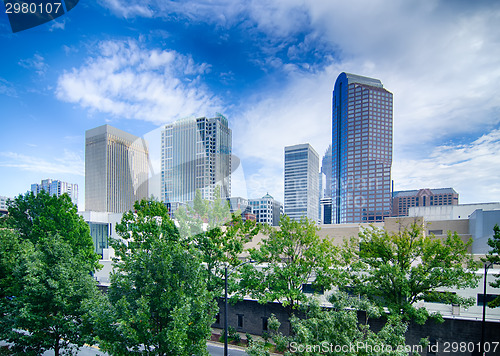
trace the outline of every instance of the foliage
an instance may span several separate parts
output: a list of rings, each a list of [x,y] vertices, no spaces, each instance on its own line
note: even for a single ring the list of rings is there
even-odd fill
[[[270,356],[270,352],[265,348],[265,346],[264,342],[260,341],[252,341],[246,349],[246,353],[250,356]]]
[[[251,334],[247,332],[246,334],[245,332],[246,339],[248,344],[250,344],[253,340],[253,338]]]
[[[91,317],[96,323],[97,334],[102,349],[114,355],[146,354],[165,355],[206,355],[206,340],[211,333],[210,326],[218,309],[206,287],[200,253],[188,240],[182,240],[164,205],[158,202],[142,200],[134,205],[134,210],[124,214],[121,223],[116,226],[116,230],[122,239],[111,242],[116,254],[109,292],[108,315],[100,316],[97,306]]]
[[[182,237],[194,243],[201,253],[207,274],[206,278],[208,290],[216,295],[221,295],[224,285],[224,267],[229,266],[230,271],[241,264],[239,257],[243,251],[245,243],[249,242],[257,233],[259,229],[255,222],[249,221],[243,222],[241,216],[237,215],[230,216],[229,205],[221,200],[218,185],[214,194],[215,198],[213,202],[202,200],[200,190],[196,191],[193,207],[180,208],[175,215],[179,223],[179,230]],[[228,280],[230,293],[235,290],[235,276],[229,273]]]
[[[423,300],[470,305],[471,301],[460,297],[450,292],[439,290],[445,288],[454,288],[473,287],[477,285],[478,279],[475,273],[477,269],[477,264],[467,250],[473,241],[464,243],[456,233],[448,235],[443,241],[433,235],[425,236],[421,224],[415,222],[408,227],[401,227],[397,233],[390,233],[382,229],[370,228],[363,230],[360,234],[359,243],[353,240],[343,248],[352,252],[351,273],[351,284],[352,292],[366,296],[376,303],[381,307],[385,306],[395,315],[402,315],[407,320],[412,319],[422,324],[430,317],[441,320],[440,314],[429,315],[426,309],[414,307],[417,302]]]
[[[334,268],[337,250],[328,238],[322,240],[317,234],[318,229],[313,221],[304,218],[299,221],[292,220],[286,215],[280,219],[279,229],[266,226],[265,231],[267,235],[260,243],[260,249],[250,249],[250,257],[262,264],[261,269],[248,265],[242,269],[242,279],[240,285],[243,290],[262,303],[274,301],[280,301],[290,312],[297,307],[298,303],[307,300],[306,294],[302,292],[303,285],[312,282],[314,288],[318,290],[327,289],[336,281],[338,268]]]
[[[62,351],[69,351],[76,346],[81,346],[90,339],[84,328],[83,318],[86,312],[86,302],[94,298],[98,293],[95,282],[88,272],[88,265],[84,264],[79,257],[72,254],[71,246],[58,235],[52,235],[45,239],[40,239],[35,245],[29,241],[22,242],[19,247],[20,255],[13,272],[13,276],[17,282],[10,290],[13,293],[9,303],[9,312],[4,321],[8,326],[7,340],[13,344],[11,351],[17,354],[40,355],[46,350],[53,349],[56,356]]]
[[[488,245],[492,248],[488,252],[486,258],[483,262],[494,264],[500,264],[500,228],[497,223],[492,230],[494,231],[493,238],[488,238]],[[499,307],[500,305],[500,296],[497,296],[494,300],[488,303],[488,306],[492,308]],[[500,288],[500,274],[495,274],[496,280],[490,283],[491,287]]]
[[[305,315],[303,319],[294,316],[290,319],[293,332],[291,336],[287,338],[277,331],[280,323],[274,320],[273,340],[276,344],[276,350],[289,348],[285,355],[336,355],[340,356],[369,355],[387,355],[398,356],[409,355],[404,347],[406,324],[397,318],[391,318],[378,333],[373,332],[368,326],[359,324],[356,310],[365,309],[376,310],[366,301],[353,299],[342,293],[338,293],[331,297],[332,308],[322,308],[317,301],[312,300],[300,306]],[[264,352],[263,345],[255,345],[254,348]]]
[[[21,247],[18,234],[13,230],[5,228],[0,228],[0,338],[4,339],[10,330],[7,318],[12,312],[12,298],[15,294],[16,287],[18,282],[14,276],[14,270],[18,263],[21,252]]]
[[[31,241],[35,245],[39,242],[50,238],[55,234],[59,235],[70,247],[73,254],[77,256],[86,263],[88,272],[92,272],[99,267],[98,263],[99,257],[94,251],[94,247],[89,228],[81,216],[77,215],[77,207],[71,201],[70,197],[66,194],[59,196],[50,195],[43,190],[35,196],[31,191],[24,195],[20,195],[8,203],[8,214],[7,223],[18,232],[21,238]]]

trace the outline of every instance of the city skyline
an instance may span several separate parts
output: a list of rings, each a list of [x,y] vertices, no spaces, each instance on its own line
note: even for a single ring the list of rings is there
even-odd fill
[[[283,202],[283,147],[309,141],[319,154],[325,152],[331,140],[331,94],[336,77],[343,71],[380,79],[394,95],[394,128],[393,177],[396,190],[451,187],[459,192],[462,203],[500,201],[500,182],[498,170],[500,143],[500,79],[498,64],[500,56],[498,22],[500,4],[482,0],[474,3],[437,1],[432,3],[385,1],[343,3],[334,1],[244,2],[221,0],[208,3],[191,1],[160,4],[153,1],[119,1],[81,3],[60,19],[32,29],[12,34],[4,11],[0,18],[0,42],[3,54],[0,75],[0,102],[2,109],[2,129],[0,135],[0,174],[3,183],[0,195],[12,197],[25,192],[32,183],[49,177],[79,185],[80,210],[84,209],[84,132],[107,123],[139,137],[183,117],[212,117],[218,111],[226,116],[233,131],[233,153],[240,159],[247,198],[256,198],[268,193]],[[244,195],[237,192],[233,181],[233,195]]]

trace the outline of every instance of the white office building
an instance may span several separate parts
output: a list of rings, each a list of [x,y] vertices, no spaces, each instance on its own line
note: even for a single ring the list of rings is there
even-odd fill
[[[298,220],[304,217],[319,222],[319,156],[309,143],[291,146],[285,147],[284,170],[284,213],[292,219]]]

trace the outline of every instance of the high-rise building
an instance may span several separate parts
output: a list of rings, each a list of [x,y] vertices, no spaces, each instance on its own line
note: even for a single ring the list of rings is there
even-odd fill
[[[319,156],[309,143],[291,146],[285,147],[284,172],[284,213],[292,219],[298,220],[303,217],[319,222]]]
[[[259,199],[248,199],[249,203],[252,208],[252,212],[256,217],[256,221],[259,223],[266,224],[272,226],[279,226],[280,218],[283,213],[283,207],[281,203],[273,198],[271,195],[267,194]]]
[[[200,190],[203,200],[213,200],[216,186],[220,189],[221,199],[228,199],[231,195],[231,170],[232,132],[228,125],[228,120],[221,114],[213,118],[202,117],[194,119],[184,119],[165,126],[162,132],[161,167],[161,193],[162,201],[174,207],[182,203],[193,202],[196,190]]]
[[[148,179],[149,149],[146,140],[108,125],[105,125],[86,131],[85,158],[85,210],[90,211],[122,213],[131,209],[135,201],[148,198]]]
[[[393,199],[392,216],[408,216],[409,208],[414,207],[439,206],[450,205],[459,205],[459,194],[452,188],[441,188],[439,189],[426,189],[402,191],[393,192]]]
[[[323,157],[322,162],[320,176],[320,186],[319,207],[320,222],[323,224],[332,224],[332,191],[331,193],[332,186],[332,147],[330,144]]]
[[[58,180],[46,179],[41,181],[41,184],[31,184],[31,190],[36,196],[42,189],[50,195],[60,196],[65,193],[69,195],[73,204],[78,205],[78,185],[65,182]]]
[[[334,87],[332,105],[332,200],[333,223],[378,222],[391,215],[391,174],[392,152],[393,104],[393,94],[385,89],[380,80],[342,72],[338,77]]]

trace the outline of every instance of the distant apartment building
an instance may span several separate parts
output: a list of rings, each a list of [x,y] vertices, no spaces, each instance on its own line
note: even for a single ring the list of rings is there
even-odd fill
[[[229,203],[230,207],[230,210],[231,214],[239,213],[244,221],[248,220],[255,221],[256,221],[256,216],[252,213],[252,208],[249,203],[248,199],[241,197],[232,197],[227,199]]]
[[[7,201],[11,198],[4,196],[0,196],[0,216],[7,214],[8,209],[7,205]]]
[[[228,125],[228,120],[221,114],[213,118],[202,117],[194,119],[184,119],[165,126],[162,132],[161,141],[161,198],[164,203],[175,206],[181,203],[188,203],[193,201],[197,190],[199,190],[203,199],[211,201],[214,199],[214,193],[217,186],[219,187],[221,198],[226,200],[231,194],[231,170],[232,132]]]
[[[249,199],[248,202],[252,209],[252,212],[255,216],[258,223],[265,224],[272,226],[279,226],[280,218],[283,213],[283,206],[280,202],[276,200],[270,195],[266,193],[262,198],[258,199]]]
[[[418,190],[399,191],[393,192],[392,212],[392,216],[408,216],[410,208],[415,207],[440,206],[453,205],[459,205],[459,194],[452,188],[430,189],[426,188]]]
[[[78,205],[78,185],[58,180],[45,179],[39,184],[35,183],[31,185],[31,191],[36,195],[42,191],[42,190],[46,192],[50,195],[60,196],[65,193],[69,195],[73,204]]]
[[[148,198],[149,156],[148,143],[143,139],[109,125],[105,125],[86,131],[85,152],[85,211],[122,213],[131,209],[135,201]]]
[[[391,175],[392,153],[393,113],[393,94],[384,88],[380,80],[342,72],[338,77],[334,86],[332,106],[332,173],[333,223],[381,222],[391,214]]]
[[[285,147],[284,168],[284,213],[294,220],[300,220],[303,216],[316,222],[319,222],[319,156],[309,143]]]

